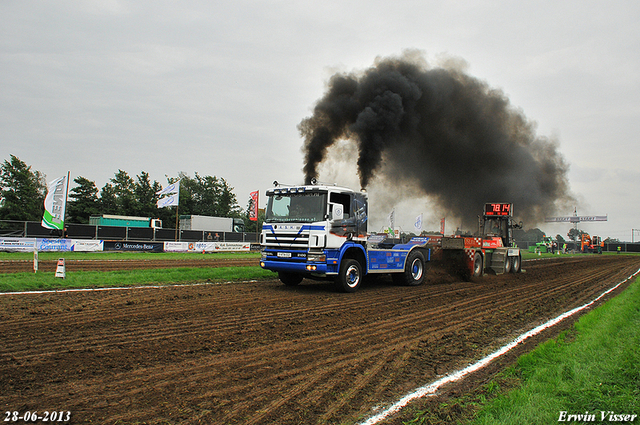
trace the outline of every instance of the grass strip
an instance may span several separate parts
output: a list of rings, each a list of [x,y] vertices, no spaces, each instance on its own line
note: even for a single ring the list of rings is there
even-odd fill
[[[505,378],[520,380],[521,386],[497,397],[480,410],[471,424],[543,424],[563,422],[610,422],[614,413],[615,422],[640,422],[640,349],[640,278],[621,294],[579,319],[572,331],[563,333],[556,339],[547,341],[531,352],[519,358],[516,365],[505,372]]]
[[[441,424],[490,425],[573,423],[640,423],[640,305],[640,277],[622,293],[579,319],[573,328],[560,334],[557,338],[542,343],[533,351],[520,357],[514,366],[508,368],[483,387],[471,394],[449,400],[427,410],[416,411],[413,418],[403,424]]]
[[[218,282],[273,279],[275,274],[257,267],[221,267],[219,268],[181,268],[109,271],[110,272],[88,271],[67,272],[65,278],[57,278],[54,273],[20,273],[0,274],[0,292],[15,292],[39,290],[52,290],[90,288],[101,288],[146,285],[181,284],[211,282]]]

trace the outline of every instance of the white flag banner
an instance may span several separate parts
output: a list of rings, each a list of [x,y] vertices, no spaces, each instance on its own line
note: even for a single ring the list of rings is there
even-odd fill
[[[168,194],[174,194],[179,193],[179,188],[180,180],[171,184],[170,184],[161,190],[156,193],[156,194],[160,196]]]
[[[157,207],[160,208],[175,206],[178,206],[179,202],[179,192],[172,195],[162,198],[157,201]]]
[[[421,232],[422,230],[422,228],[423,214],[421,214],[415,218],[414,227],[417,232]]]
[[[167,195],[171,195],[162,198],[157,201],[157,207],[160,208],[175,206],[178,206],[179,202],[179,198],[180,180],[169,185],[164,188],[156,193],[156,194],[160,196]]]
[[[41,223],[42,227],[61,230],[64,229],[64,222],[66,207],[66,198],[68,181],[67,180],[67,175],[49,182],[48,187],[48,191],[44,203],[44,215]]]

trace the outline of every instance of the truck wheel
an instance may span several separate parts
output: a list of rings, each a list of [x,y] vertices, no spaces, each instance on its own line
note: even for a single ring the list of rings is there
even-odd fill
[[[479,253],[475,253],[474,257],[473,268],[473,276],[476,277],[482,276],[483,272],[483,262],[482,257]]]
[[[293,273],[282,272],[278,272],[278,276],[280,280],[284,285],[289,286],[295,286],[299,284],[303,279],[303,276],[299,274]]]
[[[521,271],[521,256],[520,254],[517,256],[511,257],[511,272],[514,273],[520,273]]]
[[[423,284],[425,277],[425,264],[424,255],[419,251],[412,251],[407,258],[404,271],[400,274],[393,274],[393,279],[396,284],[399,284],[411,286],[417,286]]]
[[[510,273],[512,269],[512,259],[508,255],[507,256],[505,251],[505,253],[505,258],[504,269],[504,273]]]
[[[338,291],[351,293],[357,291],[360,285],[362,278],[362,272],[360,263],[353,259],[344,259],[340,266],[340,271],[335,281],[336,287]]]

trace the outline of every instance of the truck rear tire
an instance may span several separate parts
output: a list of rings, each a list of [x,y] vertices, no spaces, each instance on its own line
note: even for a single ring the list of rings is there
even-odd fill
[[[293,273],[282,272],[278,272],[278,276],[280,280],[284,285],[289,286],[295,286],[299,284],[303,280],[303,276],[299,274]]]
[[[341,264],[339,273],[335,281],[335,284],[338,291],[343,292],[352,293],[357,291],[362,281],[362,269],[360,263],[354,259],[344,259]]]
[[[483,272],[483,261],[482,257],[479,252],[478,254],[477,251],[474,256],[473,269],[473,273],[472,273],[474,277],[478,277],[482,276]]]
[[[411,251],[408,256],[405,264],[405,268],[403,272],[393,274],[393,279],[396,284],[411,286],[417,286],[423,284],[425,277],[425,262],[424,255],[419,251]]]
[[[521,261],[521,256],[520,254],[517,256],[511,257],[511,272],[514,273],[520,273],[521,271],[521,265],[522,259]]]
[[[512,258],[507,255],[505,251],[505,258],[504,269],[504,273],[510,273],[512,270]]]

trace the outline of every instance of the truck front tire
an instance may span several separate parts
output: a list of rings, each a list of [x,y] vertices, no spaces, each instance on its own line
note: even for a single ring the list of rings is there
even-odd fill
[[[280,280],[284,285],[289,286],[295,286],[299,284],[303,280],[303,276],[299,274],[293,273],[282,272],[278,272],[278,276]]]
[[[419,251],[413,251],[409,253],[406,262],[404,271],[400,274],[393,274],[393,279],[396,284],[412,286],[417,286],[423,284],[425,277],[425,262],[424,255]]]
[[[341,262],[340,271],[335,281],[335,284],[338,291],[343,292],[352,293],[357,291],[361,283],[363,275],[362,274],[362,269],[360,263],[354,259],[345,259]]]

